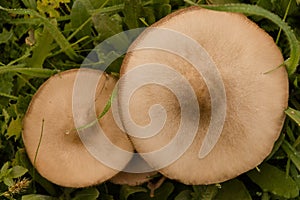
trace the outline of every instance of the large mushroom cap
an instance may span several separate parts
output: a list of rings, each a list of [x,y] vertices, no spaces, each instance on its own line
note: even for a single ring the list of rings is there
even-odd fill
[[[271,71],[283,63],[282,54],[270,36],[251,21],[244,16],[240,14],[213,11],[196,7],[192,7],[175,12],[159,21],[142,33],[130,48],[121,68],[121,81],[119,91],[120,116],[126,131],[129,135],[137,151],[141,153],[145,160],[160,172],[169,178],[178,180],[187,184],[208,184],[220,182],[233,178],[259,165],[270,152],[281,131],[285,116],[284,111],[287,107],[288,95],[288,77],[284,67]],[[174,156],[172,153],[153,156],[146,154],[150,152],[154,153],[158,152],[173,141],[179,128],[185,125],[187,127],[198,126],[195,138],[182,156],[165,166],[160,164]],[[199,156],[200,149],[207,134],[212,115],[212,104],[215,100],[220,103],[216,105],[215,115],[222,111],[222,102],[226,104],[224,125],[221,120],[218,125],[223,125],[221,134],[212,150],[203,156]],[[203,74],[212,70],[211,66],[215,65],[222,79],[226,95],[224,99],[212,99],[206,83],[207,77],[202,76],[189,61],[194,59],[208,64],[203,66]],[[180,105],[187,107],[192,105],[193,98],[182,90],[185,83],[182,78],[188,81],[196,96],[197,104],[200,109],[200,120],[197,120],[196,106],[194,114],[191,110],[184,124],[179,124],[184,110],[180,110]],[[197,54],[190,44],[191,38],[208,53]],[[150,134],[147,125],[155,122],[157,126],[163,124],[162,129],[154,128],[158,132],[155,136]],[[161,69],[164,64],[179,73],[181,77],[171,76]],[[146,79],[148,83],[135,90],[128,91]],[[174,152],[184,146],[183,141],[177,141]],[[211,135],[207,135],[208,142],[215,140]],[[146,127],[147,131],[138,134],[142,127]],[[164,115],[163,113],[167,114],[165,122],[160,124]],[[174,88],[180,92],[177,96],[172,92]],[[177,37],[177,33],[183,34],[187,38]],[[173,48],[173,52],[164,49],[164,47]],[[161,105],[165,111],[161,111],[157,104]],[[187,138],[191,132],[184,132]],[[157,79],[164,76],[165,80]],[[179,102],[178,97],[180,97],[183,102]],[[213,79],[217,74],[208,78]],[[170,34],[163,34],[168,30]],[[150,137],[145,136],[146,132]],[[171,31],[176,31],[175,35]],[[138,125],[134,125],[132,121]]]
[[[40,174],[49,180],[59,185],[69,187],[84,187],[97,184],[107,180],[119,172],[119,171],[111,168],[100,162],[91,155],[83,144],[74,128],[75,128],[72,110],[72,98],[75,81],[79,70],[75,69],[63,72],[48,79],[39,89],[33,97],[23,122],[23,140],[29,157],[32,162]],[[133,152],[133,148],[126,135],[118,127],[113,119],[111,110],[98,121],[101,127],[106,135],[113,144],[129,152]],[[98,82],[95,98],[97,116],[102,112],[111,94],[116,83],[116,79],[108,75],[102,75]],[[97,70],[85,69],[81,69],[80,73],[87,80],[100,78],[101,72]],[[89,110],[92,105],[83,105],[82,111],[87,111],[82,113],[83,118],[89,115]],[[118,159],[124,162],[124,168],[132,157],[123,157]],[[36,151],[37,155],[35,163],[34,162]],[[40,137],[42,140],[38,148]],[[109,147],[96,147],[100,149]],[[42,126],[44,131],[41,132]],[[88,90],[87,86],[83,86]]]

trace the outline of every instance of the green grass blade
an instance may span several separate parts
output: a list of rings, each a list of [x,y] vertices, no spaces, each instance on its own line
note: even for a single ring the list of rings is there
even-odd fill
[[[107,102],[102,112],[98,115],[96,119],[91,122],[80,127],[75,128],[71,130],[69,130],[65,133],[68,134],[71,132],[77,130],[75,131],[80,131],[93,126],[110,110],[112,103],[117,94],[117,90],[115,88],[112,93],[109,100]]]
[[[300,171],[300,155],[294,147],[285,140],[284,140],[281,146],[282,148],[291,160],[295,166],[296,166],[299,171]]]
[[[295,122],[299,125],[300,125],[300,111],[294,109],[289,107],[286,111],[285,109],[285,113]]]
[[[30,20],[22,18],[18,19],[10,19],[9,18],[8,23],[13,24],[28,24],[37,25],[42,23],[42,21],[40,19],[36,18],[31,18]]]
[[[289,125],[288,127],[287,125],[286,132],[287,137],[288,135],[289,141],[290,141],[294,143],[295,141],[296,140],[292,130]]]
[[[0,96],[3,97],[4,97],[14,100],[18,100],[18,97],[4,93],[0,92]]]
[[[91,10],[89,11],[90,15],[98,14],[102,13],[117,12],[122,11],[124,8],[124,4],[118,4],[120,5],[116,5],[108,7],[104,7],[104,8],[102,7],[98,9]]]
[[[285,21],[287,17],[288,13],[289,12],[292,0],[289,0],[288,6],[287,7],[283,18],[282,21]],[[277,45],[279,41],[281,34],[282,30],[281,27],[277,35],[276,39],[275,43],[276,42]]]
[[[296,148],[300,143],[300,137],[299,135],[293,144],[293,147]]]
[[[54,70],[39,68],[23,68],[10,66],[8,67],[0,67],[0,74],[8,73],[9,72],[13,72],[18,73],[35,77],[42,78],[46,78],[51,76],[57,72]]]
[[[289,75],[293,74],[296,70],[300,59],[300,49],[299,42],[296,37],[292,30],[287,23],[283,21],[280,17],[273,13],[261,7],[255,5],[241,4],[235,4],[213,5],[199,5],[189,0],[183,0],[186,2],[192,5],[196,5],[205,8],[213,10],[221,11],[234,12],[246,14],[251,15],[255,15],[263,17],[268,19],[274,23],[281,29],[283,30],[286,35],[287,38],[290,46],[290,56],[285,62]]]

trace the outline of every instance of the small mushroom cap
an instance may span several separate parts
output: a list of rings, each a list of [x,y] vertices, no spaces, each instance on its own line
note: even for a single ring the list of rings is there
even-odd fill
[[[74,84],[79,70],[73,69],[58,74],[49,78],[39,89],[33,97],[23,121],[23,139],[27,153],[31,161],[34,165],[39,173],[50,181],[59,185],[67,187],[84,187],[97,184],[107,180],[120,171],[110,168],[93,157],[84,146],[75,128],[72,110],[72,98]],[[105,134],[113,144],[129,152],[133,152],[133,147],[126,135],[118,127],[114,121],[111,110],[110,110],[98,121]],[[96,103],[95,108],[98,116],[102,112],[111,95],[117,80],[111,76],[103,74],[99,79],[96,91],[95,100]],[[87,69],[80,69],[81,76],[93,79],[100,77],[101,72],[97,70]],[[124,164],[124,168],[132,157],[123,157],[119,158]],[[88,109],[83,109],[88,111],[90,105],[82,105]],[[82,113],[82,118],[90,114],[88,113]],[[37,153],[36,161],[34,162],[36,151]],[[38,149],[40,137],[41,143]],[[44,131],[41,132],[42,126]]]
[[[124,184],[131,186],[137,186],[147,182],[151,180],[153,176],[157,174],[157,172],[153,171],[155,172],[137,173],[119,172],[119,173],[110,179],[110,183],[111,182],[115,184],[126,185]]]
[[[163,127],[156,135],[148,138],[130,137],[136,149],[140,153],[154,152],[160,150],[173,140],[180,126],[181,113],[180,104],[170,89],[152,82],[137,89],[129,96],[127,91],[131,82],[140,78],[138,74],[126,76],[145,64],[157,63],[166,65],[182,75],[190,84],[195,92],[200,110],[200,117],[197,133],[191,145],[178,160],[158,170],[169,179],[175,179],[187,184],[209,184],[221,182],[235,177],[259,165],[271,151],[274,143],[280,134],[285,117],[284,111],[287,107],[288,97],[288,77],[284,67],[271,71],[283,63],[283,56],[271,37],[254,23],[241,14],[213,11],[196,7],[191,7],[176,12],[155,23],[152,27],[162,28],[183,33],[194,40],[205,49],[217,68],[222,78],[226,94],[226,115],[224,125],[219,140],[209,154],[203,158],[199,158],[199,152],[211,120],[211,107],[212,103],[208,89],[203,77],[198,72],[189,62],[176,54],[159,49],[147,48],[141,49],[141,47],[149,45],[148,41],[159,41],[163,42],[168,39],[153,33],[159,30],[146,29],[138,38],[130,48],[130,52],[126,56],[121,68],[121,74],[122,84],[120,84],[119,93],[120,115],[126,132],[130,135],[136,131],[136,127],[129,123],[130,119],[140,126],[151,124],[150,116],[161,117],[152,112],[148,113],[152,105],[159,104],[164,108],[167,117]],[[169,43],[182,50],[182,54],[186,57],[196,57],[203,59],[200,55],[195,55],[192,48],[179,46],[179,41],[175,40]],[[157,160],[167,159],[167,157],[158,158],[142,155],[151,166],[157,167]],[[168,77],[166,81],[173,82],[179,89],[182,85],[182,80]],[[190,100],[188,96],[183,104],[189,104]],[[129,108],[121,107],[127,103],[129,98]],[[128,109],[131,119],[125,118]],[[194,123],[195,119],[192,116],[189,121]],[[177,148],[182,148],[180,141]],[[181,95],[185,95],[184,91]]]

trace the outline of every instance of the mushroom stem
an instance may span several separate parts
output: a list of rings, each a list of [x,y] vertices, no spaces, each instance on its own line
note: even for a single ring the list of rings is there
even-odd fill
[[[154,193],[156,189],[157,189],[163,184],[166,179],[165,175],[164,177],[163,175],[156,183],[150,182],[149,182],[147,186],[150,190],[150,197],[152,198],[154,197]]]

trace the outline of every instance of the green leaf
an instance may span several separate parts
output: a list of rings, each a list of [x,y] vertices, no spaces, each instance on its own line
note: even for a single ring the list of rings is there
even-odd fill
[[[124,3],[124,8],[123,12],[124,16],[124,21],[128,28],[131,29],[132,29],[140,27],[140,22],[139,18],[143,17],[142,14],[142,5],[141,0],[125,0]]]
[[[266,163],[264,163],[259,167],[260,171],[259,173],[256,169],[255,169],[247,173],[247,174],[251,180],[259,186],[265,192],[270,192],[276,195],[287,198],[294,198],[298,196],[299,194],[299,189],[297,185],[293,179],[289,176],[286,175],[286,173],[275,167]]]
[[[22,127],[22,122],[20,118],[18,116],[16,119],[12,119],[8,127],[6,136],[9,138],[14,137],[15,137],[15,140],[19,139],[21,135]]]
[[[191,199],[196,200],[200,199],[203,200],[212,200],[214,198],[218,191],[218,187],[215,185],[200,185],[196,186],[193,186],[194,193],[193,191],[191,194],[193,198]]]
[[[230,200],[234,199],[245,200],[252,200],[252,199],[247,189],[243,183],[243,182],[240,181],[236,179],[232,179],[234,180],[231,180],[222,184],[221,183],[221,188],[220,190],[215,197],[214,200]]]
[[[157,8],[157,12],[156,14],[158,19],[162,18],[171,13],[171,9],[172,9],[170,4],[165,4],[156,6]]]
[[[112,60],[110,57],[119,57],[118,52],[119,51],[123,49],[125,50],[128,48],[131,43],[126,33],[122,31],[122,24],[121,26],[122,21],[119,15],[118,14],[111,16],[110,16],[106,14],[100,14],[96,15],[93,15],[93,21],[95,28],[97,31],[99,35],[98,37],[101,42],[105,39],[110,38],[104,42],[106,42],[107,43],[102,43],[102,45],[97,46],[97,51],[94,51],[97,53],[98,57],[98,61],[106,63],[107,61]],[[106,66],[105,63],[104,66]],[[117,66],[120,67],[120,65]]]
[[[9,177],[14,178],[18,178],[24,175],[24,174],[28,172],[29,171],[25,168],[21,166],[14,166],[9,174]]]
[[[100,40],[103,40],[110,37],[123,31],[122,25],[122,21],[121,17],[117,14],[116,14],[112,16],[109,15],[104,13],[105,14],[96,14],[92,16],[92,20],[95,28],[100,36]]]
[[[147,189],[142,187],[136,187],[125,185],[124,184],[121,188],[120,193],[120,200],[127,200],[129,196],[135,193],[143,192],[147,192]]]
[[[82,190],[75,193],[75,197],[71,199],[74,200],[80,200],[84,199],[85,200],[94,200],[98,198],[99,196],[99,191],[95,188],[86,188]]]
[[[73,5],[71,11],[70,18],[71,16],[71,24],[73,29],[76,29],[75,33],[75,37],[78,39],[82,38],[88,35],[91,35],[92,31],[91,14],[92,16],[91,11],[99,8],[102,9],[102,8],[107,1],[105,0],[76,0]]]
[[[1,70],[5,67],[0,67],[0,92],[3,93],[7,94],[11,94],[13,87],[13,75],[10,73],[5,74],[1,74]]]
[[[24,97],[24,96],[19,95],[18,98],[16,105],[16,111],[18,116],[20,116],[24,115],[27,110],[29,104],[31,99],[31,95],[30,97],[29,95]]]
[[[0,44],[5,43],[7,43],[13,36],[13,32],[11,31],[12,30],[8,31],[5,29],[4,28],[1,34],[0,32]]]
[[[296,165],[291,164],[290,171],[291,177],[294,179],[298,186],[299,189],[300,187],[300,176],[299,172],[295,166]]]
[[[45,60],[48,56],[51,51],[51,45],[53,41],[53,37],[52,36],[49,32],[47,28],[48,27],[44,27],[43,33],[42,31],[40,34],[38,30],[36,30],[36,43],[32,53],[32,57],[27,60],[27,65],[31,67],[32,68],[43,68],[43,64]]]
[[[154,7],[144,7],[144,9],[145,19],[148,25],[150,25],[156,22],[156,15],[155,17],[156,10],[155,12]]]
[[[9,122],[11,117],[9,115],[6,109],[2,109],[2,115],[4,118],[4,119],[1,129],[1,134],[5,135],[3,134],[6,133],[6,132],[8,125]]]
[[[71,14],[70,13],[72,27],[73,29],[77,29],[78,28],[83,24],[91,17],[88,11],[89,10],[93,9],[93,6],[90,0],[76,0],[73,5],[72,7]],[[78,39],[91,34],[91,22],[87,23],[86,23],[76,35],[77,40]]]
[[[299,127],[300,123],[300,111],[294,109],[289,107],[286,111],[285,109],[285,112],[292,120],[298,124]]]
[[[0,177],[2,177],[6,176],[9,168],[10,163],[8,162],[6,162],[2,167],[0,171]]]
[[[193,192],[189,190],[185,190],[183,191],[182,191],[176,196],[174,200],[191,200],[192,199],[191,192]]]
[[[7,112],[9,116],[9,120],[8,118],[7,123],[11,121],[12,118],[17,118],[18,116],[16,111],[16,107],[15,104],[9,104],[9,106],[7,108]]]
[[[30,194],[28,195],[24,195],[22,196],[22,200],[58,200],[58,199],[53,197],[44,195],[36,194]]]
[[[3,181],[5,185],[9,187],[15,184],[14,183],[14,182],[12,178],[10,177],[4,177]]]
[[[46,16],[47,15],[51,18],[58,18],[60,15],[60,11],[59,13],[57,9],[59,8],[60,3],[67,3],[71,1],[69,0],[57,0],[50,2],[43,0],[39,0],[41,1],[37,1],[37,10],[41,13]]]
[[[155,200],[167,200],[170,195],[171,195],[174,190],[174,186],[173,184],[169,182],[165,182],[162,186],[155,190],[154,195],[154,197],[150,199]]]

